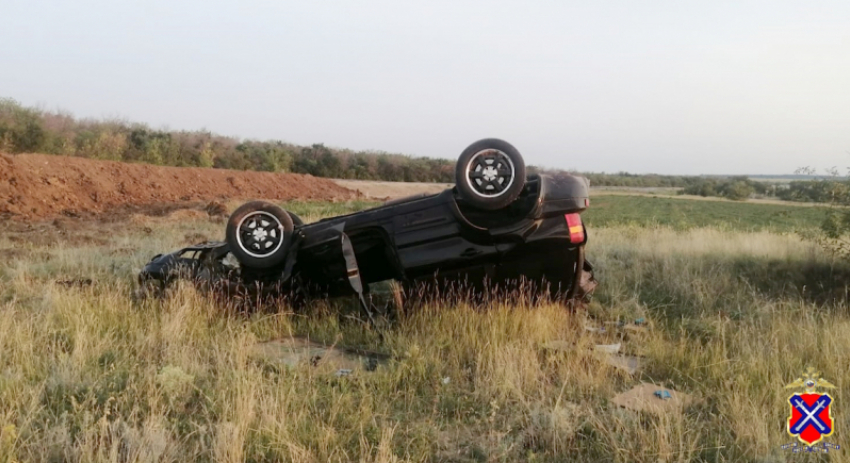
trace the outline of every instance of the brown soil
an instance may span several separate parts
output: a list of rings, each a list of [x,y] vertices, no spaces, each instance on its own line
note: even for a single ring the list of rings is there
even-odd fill
[[[356,180],[347,180],[339,179],[334,181],[336,184],[348,189],[357,191],[365,197],[371,199],[388,200],[421,194],[435,194],[440,193],[446,189],[450,189],[455,185],[448,183],[401,182],[376,181]]]
[[[331,180],[304,175],[237,171],[218,169],[168,167],[95,160],[71,157],[34,154],[7,155],[0,153],[0,217],[29,221],[64,216],[92,216],[117,210],[147,209],[152,206],[168,209],[179,203],[194,203],[235,199],[300,200],[317,200],[328,201],[354,199],[358,193],[336,184]]]

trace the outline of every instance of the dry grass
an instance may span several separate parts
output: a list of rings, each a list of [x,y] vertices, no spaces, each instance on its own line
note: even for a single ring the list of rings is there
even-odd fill
[[[190,233],[219,237],[221,225],[201,218],[185,224],[161,219],[103,226],[107,245],[78,244],[68,236],[48,246],[28,244],[13,236],[0,236],[0,249],[15,249],[0,272],[0,461],[290,461],[294,462],[499,461],[780,461],[797,458],[778,449],[792,440],[784,431],[786,385],[811,364],[839,388],[834,392],[836,432],[829,440],[846,446],[850,433],[850,373],[850,323],[841,266],[792,235],[732,232],[709,229],[627,228],[593,229],[589,250],[603,283],[587,314],[571,314],[556,306],[507,305],[495,301],[480,307],[449,301],[404,312],[383,341],[360,324],[335,315],[331,303],[318,304],[307,317],[286,311],[236,314],[183,285],[162,302],[133,303],[130,297],[134,272],[153,254],[185,244]],[[308,365],[288,368],[250,356],[252,344],[295,334],[388,353],[393,359],[376,370],[342,377]],[[609,399],[640,381],[651,381],[694,394],[701,402],[683,412],[659,417],[616,408]],[[594,344],[622,341],[626,352],[643,357],[644,369],[635,377],[608,366],[591,348]],[[645,334],[596,335],[583,329],[587,319],[596,324],[645,317],[652,328]],[[561,339],[575,344],[567,351],[547,349],[544,345]],[[304,206],[307,221],[324,214]],[[843,449],[830,456],[833,461],[847,460]]]

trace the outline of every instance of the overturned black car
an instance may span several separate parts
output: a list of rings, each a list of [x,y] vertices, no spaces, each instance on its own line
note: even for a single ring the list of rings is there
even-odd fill
[[[376,208],[306,224],[296,216],[271,203],[255,201],[240,206],[228,219],[225,241],[200,244],[153,258],[139,274],[140,283],[164,286],[172,279],[184,275],[205,283],[314,297],[357,295],[368,312],[369,308],[364,297],[372,283],[395,279],[409,288],[419,284],[443,288],[458,284],[477,290],[497,287],[505,289],[524,281],[562,301],[586,299],[596,285],[591,266],[585,257],[586,231],[579,215],[589,206],[588,180],[580,176],[526,175],[524,161],[515,147],[499,139],[484,139],[470,145],[460,156],[456,169],[456,186],[439,194],[414,196],[388,202]]]

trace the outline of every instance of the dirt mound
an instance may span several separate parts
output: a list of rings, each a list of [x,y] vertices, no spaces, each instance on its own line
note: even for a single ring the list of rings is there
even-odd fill
[[[389,199],[396,199],[408,196],[420,194],[435,194],[440,193],[446,189],[451,189],[454,185],[450,183],[399,182],[354,180],[348,180],[338,179],[333,181],[339,185],[348,189],[358,191],[367,198],[384,200]]]
[[[0,217],[28,220],[49,218],[61,215],[76,217],[102,213],[113,209],[131,206],[193,202],[222,201],[230,199],[307,200],[343,200],[355,198],[357,193],[334,183],[330,180],[307,175],[237,171],[217,169],[166,167],[60,156],[33,154],[8,155],[0,154]]]

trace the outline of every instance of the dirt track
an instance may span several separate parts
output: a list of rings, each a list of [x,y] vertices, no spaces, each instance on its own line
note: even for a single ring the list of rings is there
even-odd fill
[[[331,201],[353,199],[359,194],[327,179],[317,178],[308,175],[252,172],[217,169],[166,167],[37,154],[6,155],[0,153],[0,218],[27,220],[46,219],[62,215],[71,216],[88,216],[126,207],[243,199],[291,200],[295,199]]]

